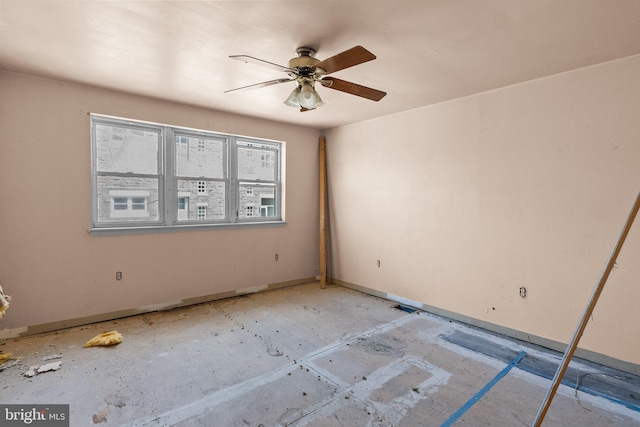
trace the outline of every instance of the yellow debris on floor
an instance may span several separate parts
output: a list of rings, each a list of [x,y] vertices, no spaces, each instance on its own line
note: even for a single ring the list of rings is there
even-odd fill
[[[0,353],[0,364],[2,364],[9,360],[13,357],[13,354],[11,353]]]
[[[83,347],[100,346],[106,346],[115,345],[121,343],[123,338],[119,332],[115,331],[111,331],[106,333],[100,334],[85,343]]]

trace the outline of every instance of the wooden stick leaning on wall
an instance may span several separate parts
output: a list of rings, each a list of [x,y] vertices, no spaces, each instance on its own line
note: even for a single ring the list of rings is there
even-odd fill
[[[326,244],[327,240],[326,231],[326,162],[326,148],[324,136],[321,136],[319,145],[320,155],[320,169],[319,173],[320,179],[319,185],[320,189],[320,284],[322,289],[326,288],[327,274],[327,249]]]
[[[580,339],[592,314],[598,299],[615,264],[618,255],[640,208],[640,193],[638,193],[636,200],[619,237],[600,278],[582,318],[574,334],[573,338],[566,349],[562,360],[556,372],[549,390],[540,408],[531,427],[538,427],[542,425],[542,422],[550,406],[552,400],[560,384],[571,359],[578,345]]]

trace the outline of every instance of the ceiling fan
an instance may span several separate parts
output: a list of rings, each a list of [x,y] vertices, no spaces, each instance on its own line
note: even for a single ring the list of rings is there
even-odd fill
[[[282,83],[296,81],[296,87],[284,102],[287,105],[298,108],[302,111],[312,110],[325,104],[315,89],[315,83],[317,82],[326,87],[375,101],[382,99],[387,93],[327,75],[375,59],[377,57],[361,46],[356,46],[352,48],[321,61],[315,58],[316,50],[308,47],[301,47],[296,50],[297,56],[289,61],[288,67],[283,66],[246,55],[234,55],[229,57],[244,62],[266,66],[286,73],[290,77],[277,79],[225,91],[225,93],[242,90],[260,88]]]

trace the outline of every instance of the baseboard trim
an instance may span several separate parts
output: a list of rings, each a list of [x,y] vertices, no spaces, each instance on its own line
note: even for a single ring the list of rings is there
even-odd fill
[[[309,283],[318,281],[313,276],[294,280],[224,292],[174,301],[88,316],[22,327],[0,330],[0,339],[7,339],[33,335],[133,316],[158,311],[163,311],[235,297]],[[564,352],[567,344],[488,322],[443,309],[363,286],[333,278],[328,278],[328,283],[340,286],[415,308],[458,322],[476,327],[559,352]],[[575,353],[575,357],[583,359],[633,374],[640,375],[640,365],[618,359],[586,349],[578,348]]]
[[[266,285],[212,294],[180,300],[144,306],[94,315],[34,325],[0,330],[0,339],[6,339],[39,334],[49,332],[96,323],[118,319],[152,312],[163,311],[194,305],[250,294],[283,288],[312,282],[316,282],[314,277],[308,277],[289,281],[274,283]]]
[[[549,349],[563,353],[567,349],[567,344],[488,322],[426,304],[411,300],[405,298],[334,278],[328,278],[329,283],[351,289],[408,306],[461,323],[489,331]],[[575,357],[593,362],[636,375],[640,375],[640,365],[617,359],[607,355],[584,349],[578,348],[575,353]]]

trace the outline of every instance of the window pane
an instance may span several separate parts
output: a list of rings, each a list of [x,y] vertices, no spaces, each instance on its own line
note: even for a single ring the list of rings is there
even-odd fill
[[[184,195],[183,193],[179,193],[177,208],[178,212],[177,219],[180,220],[188,220],[189,206],[189,197]]]
[[[146,174],[158,174],[158,151],[159,131],[143,130],[98,123],[96,127],[96,157],[97,170],[101,172],[112,172]]]
[[[146,210],[146,198],[142,197],[132,197],[132,210]]]
[[[127,210],[128,208],[128,198],[126,197],[113,197],[112,201],[113,205],[112,206],[114,210]]]
[[[159,190],[159,180],[155,178],[123,177],[114,176],[97,176],[97,198],[96,202],[98,223],[158,221],[160,219],[158,198]]]
[[[266,217],[275,217],[275,193],[276,189],[275,185],[265,185],[255,186],[255,184],[245,183],[240,183],[239,202],[239,218],[248,218],[257,216]],[[248,188],[253,188],[252,192],[247,191]]]
[[[206,181],[205,192],[201,194],[201,185],[203,181],[199,180],[187,180],[181,179],[177,181],[179,197],[178,200],[178,220],[190,220],[205,219],[198,217],[198,211],[206,211],[206,219],[225,219],[225,204],[226,194],[224,182],[214,181]]]
[[[220,140],[180,135],[176,137],[176,166],[178,176],[187,177],[224,178],[224,141]]]
[[[238,178],[250,180],[262,180],[273,181],[277,179],[277,170],[276,166],[277,158],[277,151],[259,148],[245,147],[238,147]]]

